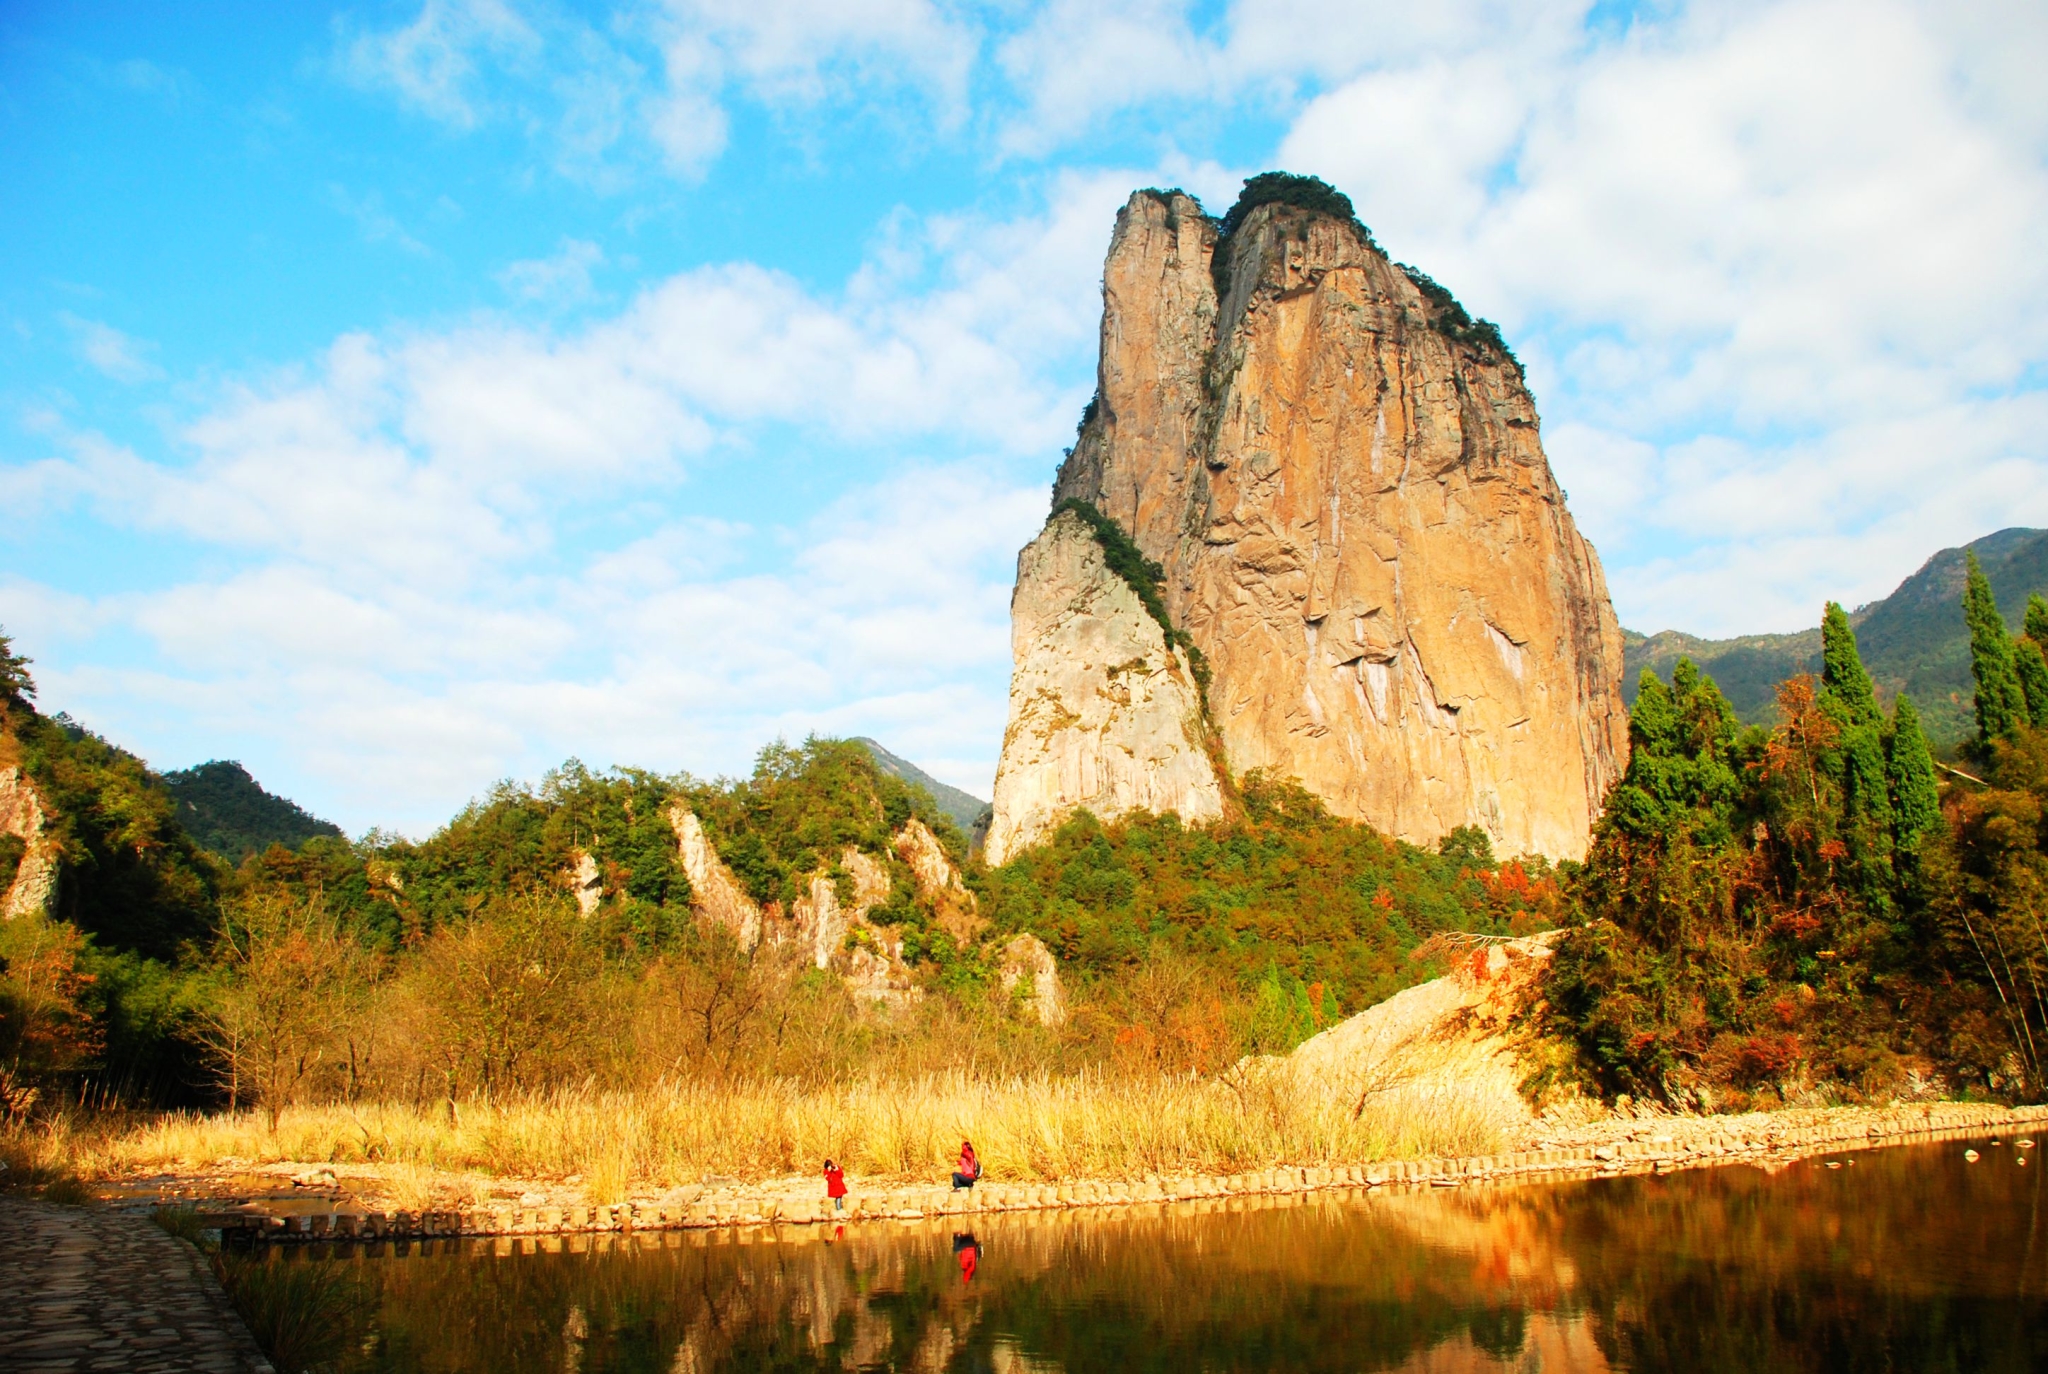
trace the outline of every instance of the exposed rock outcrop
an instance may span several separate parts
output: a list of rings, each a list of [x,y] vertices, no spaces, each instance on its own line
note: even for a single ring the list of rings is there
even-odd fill
[[[753,950],[760,942],[763,930],[763,913],[715,850],[698,817],[680,802],[672,803],[667,816],[678,840],[681,863],[692,887],[692,910],[726,928],[744,950]]]
[[[829,872],[820,872],[809,878],[807,894],[794,903],[795,937],[798,946],[819,970],[830,967],[835,955],[841,952],[855,923],[863,921],[868,911],[888,899],[892,884],[888,869],[868,855],[848,845],[842,852],[838,866],[848,880],[849,895],[845,902],[840,901],[840,879]]]
[[[1351,220],[1285,203],[1257,205],[1226,239],[1188,196],[1140,191],[1120,213],[1105,269],[1099,391],[1055,486],[1054,503],[1080,499],[1112,518],[1162,570],[1165,609],[1207,658],[1209,715],[1230,769],[1296,777],[1335,811],[1423,844],[1462,824],[1479,825],[1502,851],[1577,857],[1626,754],[1621,641],[1596,554],[1576,529],[1540,445],[1536,412],[1517,363],[1435,286],[1392,264]],[[1083,751],[1038,722],[1097,719],[1086,749],[1098,758],[1150,747],[1158,729],[1135,713],[1109,710],[1114,683],[1073,639],[1061,594],[1083,585],[1051,557],[1078,533],[1059,516],[1022,557],[1013,614],[1016,668],[989,855],[996,863],[1105,790],[1078,777]],[[1128,783],[1106,798],[1116,806],[1181,809]],[[1207,801],[1214,784],[1173,786]]]
[[[1525,1127],[1536,1114],[1519,1087],[1541,1060],[1531,1012],[1541,995],[1558,931],[1524,939],[1478,941],[1457,952],[1446,975],[1403,991],[1302,1042],[1284,1062],[1319,1088],[1357,1109],[1394,1102],[1432,1111],[1454,1104],[1459,1113],[1484,1119],[1507,1131]]]
[[[588,920],[603,900],[604,886],[601,872],[595,857],[588,852],[579,850],[575,854],[575,864],[563,877],[576,901],[580,916]]]
[[[900,1006],[916,1002],[924,995],[915,971],[905,959],[903,929],[870,919],[871,912],[890,900],[896,880],[887,861],[848,845],[831,866],[822,866],[804,879],[802,893],[785,914],[777,901],[764,908],[754,902],[717,852],[697,815],[677,800],[667,814],[678,841],[680,861],[692,884],[692,908],[698,916],[726,927],[747,951],[763,948],[837,974],[856,998]],[[930,908],[938,925],[964,947],[977,945],[987,927],[958,868],[933,832],[914,816],[892,836],[892,850],[908,869],[919,898]],[[1034,937],[1020,936],[985,954],[993,958],[1006,993],[1028,978],[1027,1000],[1032,1014],[1044,1024],[1057,1024],[1066,1015],[1056,959]],[[569,877],[573,887],[585,868],[581,862]],[[598,867],[592,862],[586,882],[595,879]],[[592,906],[603,894],[599,884]]]
[[[1042,1027],[1060,1025],[1066,1020],[1066,1004],[1056,961],[1050,950],[1036,937],[1027,933],[1015,936],[1004,945],[998,959],[999,984],[1005,995],[1021,995],[1034,1017]]]
[[[1175,812],[1190,822],[1218,819],[1223,814],[1221,785],[1204,747],[1200,692],[1184,652],[1167,644],[1164,632],[1129,584],[1109,567],[1098,538],[1081,516],[1059,513],[1020,555],[1012,604],[1014,665],[1008,722],[995,787],[994,813],[984,850],[994,865],[1046,835],[1074,810],[1084,807],[1106,821],[1129,811]]]
[[[0,767],[0,835],[15,837],[23,845],[20,858],[0,899],[0,921],[49,912],[54,899],[59,869],[57,847],[48,832],[48,819],[40,798],[24,771],[17,767]]]
[[[895,836],[894,851],[910,869],[918,896],[933,907],[940,927],[962,945],[972,942],[988,924],[979,914],[977,899],[965,886],[959,871],[935,834],[920,820],[913,815]]]

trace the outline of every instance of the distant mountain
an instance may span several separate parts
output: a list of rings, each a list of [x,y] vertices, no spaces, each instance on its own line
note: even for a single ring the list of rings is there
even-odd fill
[[[964,834],[971,833],[977,818],[989,807],[987,803],[961,790],[940,782],[913,764],[892,753],[871,738],[856,737],[855,742],[867,748],[883,771],[905,782],[924,788]]]
[[[1852,612],[1860,653],[1887,703],[1902,690],[1911,696],[1936,747],[1951,748],[1975,730],[1968,639],[1960,608],[1964,579],[1964,548],[1949,548],[1934,555],[1889,596]],[[1821,634],[1817,628],[1794,633],[1707,640],[1669,630],[1650,637],[1625,631],[1625,699],[1632,703],[1641,669],[1650,667],[1666,678],[1681,656],[1690,657],[1715,679],[1745,722],[1771,723],[1776,685],[1798,671],[1820,671]],[[2018,631],[2030,593],[2048,594],[2048,530],[2008,528],[1964,546],[1975,550],[2010,626]]]
[[[342,837],[341,828],[311,815],[297,804],[266,791],[239,762],[216,760],[162,776],[177,805],[178,818],[189,835],[202,847],[234,863],[275,843],[292,849],[317,836]]]

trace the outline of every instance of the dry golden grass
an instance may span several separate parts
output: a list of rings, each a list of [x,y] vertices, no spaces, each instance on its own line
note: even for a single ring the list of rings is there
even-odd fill
[[[1051,1075],[994,1080],[952,1075],[820,1089],[779,1082],[722,1086],[676,1082],[638,1093],[564,1091],[512,1102],[463,1104],[456,1113],[396,1104],[290,1107],[271,1131],[262,1113],[160,1115],[66,1136],[77,1169],[101,1177],[141,1170],[189,1173],[271,1163],[376,1163],[398,1191],[425,1196],[463,1175],[559,1180],[581,1175],[588,1196],[601,1201],[723,1174],[749,1181],[813,1173],[825,1157],[837,1158],[855,1175],[877,1179],[943,1178],[963,1138],[973,1138],[994,1178],[1045,1181],[1240,1172],[1280,1164],[1315,1165],[1492,1152],[1512,1125],[1485,1098],[1440,1088],[1397,1089],[1373,1098],[1362,1114],[1284,1073],[1265,1073],[1227,1084],[1189,1079]]]

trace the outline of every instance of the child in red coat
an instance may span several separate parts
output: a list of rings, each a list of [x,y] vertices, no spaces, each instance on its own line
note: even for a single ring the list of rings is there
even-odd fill
[[[844,1199],[847,1193],[844,1171],[829,1159],[825,1161],[823,1170],[828,1196],[833,1202],[835,1211],[844,1211]]]

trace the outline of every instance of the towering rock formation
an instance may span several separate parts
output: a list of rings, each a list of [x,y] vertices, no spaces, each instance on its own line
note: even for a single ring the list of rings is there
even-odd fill
[[[1161,570],[1165,612],[1208,660],[1207,722],[1230,769],[1295,777],[1336,811],[1422,844],[1463,823],[1481,826],[1501,850],[1576,857],[1627,752],[1620,637],[1595,552],[1576,530],[1540,446],[1535,408],[1513,357],[1433,283],[1389,262],[1334,193],[1295,181],[1261,204],[1251,195],[1220,225],[1183,193],[1137,192],[1119,215],[1106,266],[1098,391],[1056,484],[1053,502],[1084,501],[1112,519]],[[1129,784],[1107,789],[1075,759],[1142,755],[1161,735],[1140,713],[1113,710],[1117,679],[1070,662],[1074,596],[1085,557],[1058,550],[1081,526],[1060,515],[1021,557],[1012,614],[1017,666],[988,852],[995,861],[1038,839],[1073,807],[1175,809],[1192,820],[1214,812],[1215,780],[1174,782],[1193,809]],[[1093,727],[1085,748],[1067,738]]]

